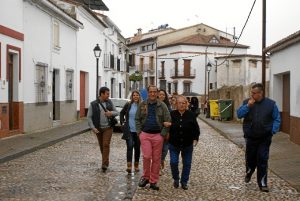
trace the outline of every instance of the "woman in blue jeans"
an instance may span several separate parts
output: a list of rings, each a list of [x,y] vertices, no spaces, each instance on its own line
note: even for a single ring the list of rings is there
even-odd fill
[[[164,140],[162,151],[161,162],[161,171],[165,168],[165,159],[167,155],[169,147],[168,142],[168,133]],[[163,102],[165,103],[168,108],[169,112],[171,112],[172,111],[171,106],[169,100],[168,94],[167,93],[164,89],[160,89],[158,92],[158,99]],[[160,176],[162,173],[162,172],[160,172]]]
[[[120,122],[122,126],[124,123],[123,130],[123,134],[122,139],[126,140],[127,150],[127,167],[126,171],[130,174],[132,171],[132,164],[133,149],[134,151],[134,171],[137,172],[139,171],[140,146],[140,141],[138,136],[136,132],[135,121],[135,116],[137,109],[138,104],[141,102],[141,97],[139,92],[137,91],[133,91],[131,95],[131,101],[126,104],[123,108],[120,113]]]
[[[170,158],[170,163],[172,175],[173,181],[174,179],[173,185],[175,188],[179,188],[179,183],[181,183],[181,187],[185,190],[189,189],[188,188],[188,184],[191,167],[193,150],[199,140],[200,130],[196,117],[196,116],[192,111],[188,110],[188,103],[187,99],[183,96],[177,96],[177,110],[173,110],[171,113],[172,122],[170,125],[169,148]],[[181,177],[179,177],[179,158],[180,152],[182,157],[182,164],[183,162]]]

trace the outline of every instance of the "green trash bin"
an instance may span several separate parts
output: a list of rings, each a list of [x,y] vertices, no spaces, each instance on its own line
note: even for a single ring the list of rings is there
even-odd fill
[[[232,119],[233,115],[233,101],[230,99],[220,99],[218,100],[219,116],[219,120],[227,120],[227,121]]]

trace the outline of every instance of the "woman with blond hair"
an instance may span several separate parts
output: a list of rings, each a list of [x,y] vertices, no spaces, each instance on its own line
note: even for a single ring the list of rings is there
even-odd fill
[[[134,151],[134,171],[137,172],[139,171],[140,148],[140,141],[136,131],[135,120],[135,116],[137,109],[138,105],[141,101],[141,96],[139,92],[135,90],[134,90],[131,95],[130,102],[126,103],[120,113],[120,122],[122,126],[123,130],[123,134],[122,139],[126,140],[127,150],[127,167],[126,171],[130,174],[132,171],[132,165],[133,149]]]

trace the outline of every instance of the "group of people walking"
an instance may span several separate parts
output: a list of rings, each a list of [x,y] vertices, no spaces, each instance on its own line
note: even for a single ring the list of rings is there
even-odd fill
[[[122,139],[126,140],[127,149],[126,154],[127,166],[126,171],[130,173],[139,171],[140,157],[142,150],[143,171],[142,176],[139,182],[139,187],[144,187],[149,184],[151,190],[159,190],[158,182],[161,169],[165,168],[165,160],[168,150],[170,155],[170,165],[173,181],[174,188],[178,188],[181,184],[182,189],[187,190],[192,161],[193,151],[199,140],[200,130],[197,120],[197,115],[195,108],[191,109],[189,102],[185,96],[179,95],[170,99],[166,91],[151,85],[147,89],[147,99],[142,101],[140,91],[133,91],[129,102],[125,105],[120,113],[120,120],[123,130]],[[249,182],[254,171],[257,167],[257,181],[261,191],[268,192],[267,181],[267,168],[269,152],[269,148],[272,136],[279,130],[280,120],[278,109],[274,101],[263,96],[263,86],[258,84],[253,86],[251,92],[251,98],[245,100],[237,112],[239,118],[245,118],[243,126],[246,142],[246,170],[245,183]],[[102,171],[105,172],[109,166],[109,157],[110,143],[112,135],[111,119],[118,114],[115,107],[109,99],[109,89],[106,87],[101,87],[99,91],[99,98],[91,103],[87,115],[89,125],[91,129],[96,135],[99,143],[102,156]],[[182,167],[181,175],[179,172],[179,165],[180,155],[181,153]]]

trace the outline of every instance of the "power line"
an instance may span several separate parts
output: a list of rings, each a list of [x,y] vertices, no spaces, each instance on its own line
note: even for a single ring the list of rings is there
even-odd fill
[[[226,57],[225,55],[224,61],[223,61],[219,64],[215,65],[208,59],[208,60],[212,65],[217,67],[218,66],[222,65],[227,59],[227,58],[231,56],[234,50],[238,44],[238,42],[241,37],[246,26],[248,22],[254,7],[256,2],[256,0],[254,0],[253,4],[252,5],[249,13],[241,31],[239,35],[239,36],[235,42],[235,43],[230,52]],[[201,54],[197,54],[195,55],[180,57],[162,57],[158,57],[156,58],[161,60],[161,59],[165,60],[172,59],[180,59],[191,58],[203,55]],[[145,57],[152,57],[154,56],[142,55],[141,53],[135,54],[135,53],[130,51],[130,53],[134,53],[136,56]],[[157,52],[157,48],[156,46],[156,50]]]
[[[209,61],[212,65],[217,67],[218,66],[222,65],[227,59],[229,57],[232,55],[233,51],[236,47],[240,38],[241,37],[244,30],[247,24],[253,10],[254,6],[256,2],[256,0],[254,0],[254,1],[251,8],[247,18],[242,29],[240,34],[234,46],[229,54],[230,55],[225,56],[224,62],[223,60],[220,64],[216,65],[213,64],[213,63]]]

